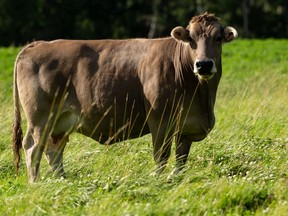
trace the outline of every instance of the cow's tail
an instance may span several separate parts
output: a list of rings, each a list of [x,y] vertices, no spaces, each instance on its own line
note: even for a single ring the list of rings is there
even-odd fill
[[[14,106],[14,116],[13,135],[13,147],[14,161],[16,173],[17,176],[18,174],[18,172],[20,163],[21,155],[20,157],[20,152],[22,145],[22,136],[21,117],[21,110],[19,96],[18,88],[17,83],[17,64],[20,53],[17,58],[15,62],[14,69],[14,81],[13,86]]]

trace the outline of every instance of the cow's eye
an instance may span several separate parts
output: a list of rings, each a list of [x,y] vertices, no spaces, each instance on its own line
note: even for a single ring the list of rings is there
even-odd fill
[[[189,42],[192,49],[196,49],[197,48],[197,44],[195,40],[191,37],[189,37]]]
[[[221,42],[223,38],[220,36],[219,35],[216,39],[217,42]]]
[[[190,43],[191,48],[193,49],[197,49],[197,43],[193,40],[191,40]]]

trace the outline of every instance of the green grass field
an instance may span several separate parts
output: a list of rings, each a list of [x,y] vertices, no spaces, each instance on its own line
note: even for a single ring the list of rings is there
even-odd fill
[[[0,215],[130,215],[278,215],[288,215],[288,55],[287,48],[288,40],[239,40],[223,46],[223,75],[220,83],[215,111],[216,115],[216,127],[205,140],[193,144],[187,164],[186,174],[181,174],[168,181],[167,177],[174,167],[175,161],[173,154],[163,175],[153,177],[154,165],[152,154],[151,135],[110,146],[102,146],[92,140],[77,134],[72,136],[65,152],[64,164],[68,178],[64,180],[52,178],[47,164],[43,157],[41,168],[41,180],[31,186],[28,182],[25,165],[22,159],[20,176],[16,179],[13,167],[11,140],[13,117],[12,84],[14,60],[20,48],[0,48],[0,182]]]

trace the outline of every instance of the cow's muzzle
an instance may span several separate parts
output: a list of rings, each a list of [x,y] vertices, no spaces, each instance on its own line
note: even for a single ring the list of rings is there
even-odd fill
[[[211,79],[213,76],[217,71],[215,64],[215,62],[211,59],[208,59],[204,60],[196,60],[194,63],[194,72],[200,79],[207,80]]]

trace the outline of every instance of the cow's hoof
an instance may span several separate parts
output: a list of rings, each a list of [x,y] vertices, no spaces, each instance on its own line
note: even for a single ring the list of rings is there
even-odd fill
[[[174,179],[179,177],[180,175],[185,173],[185,171],[182,167],[182,169],[176,168],[174,169],[173,170],[167,177],[168,182],[169,181],[173,181]]]

